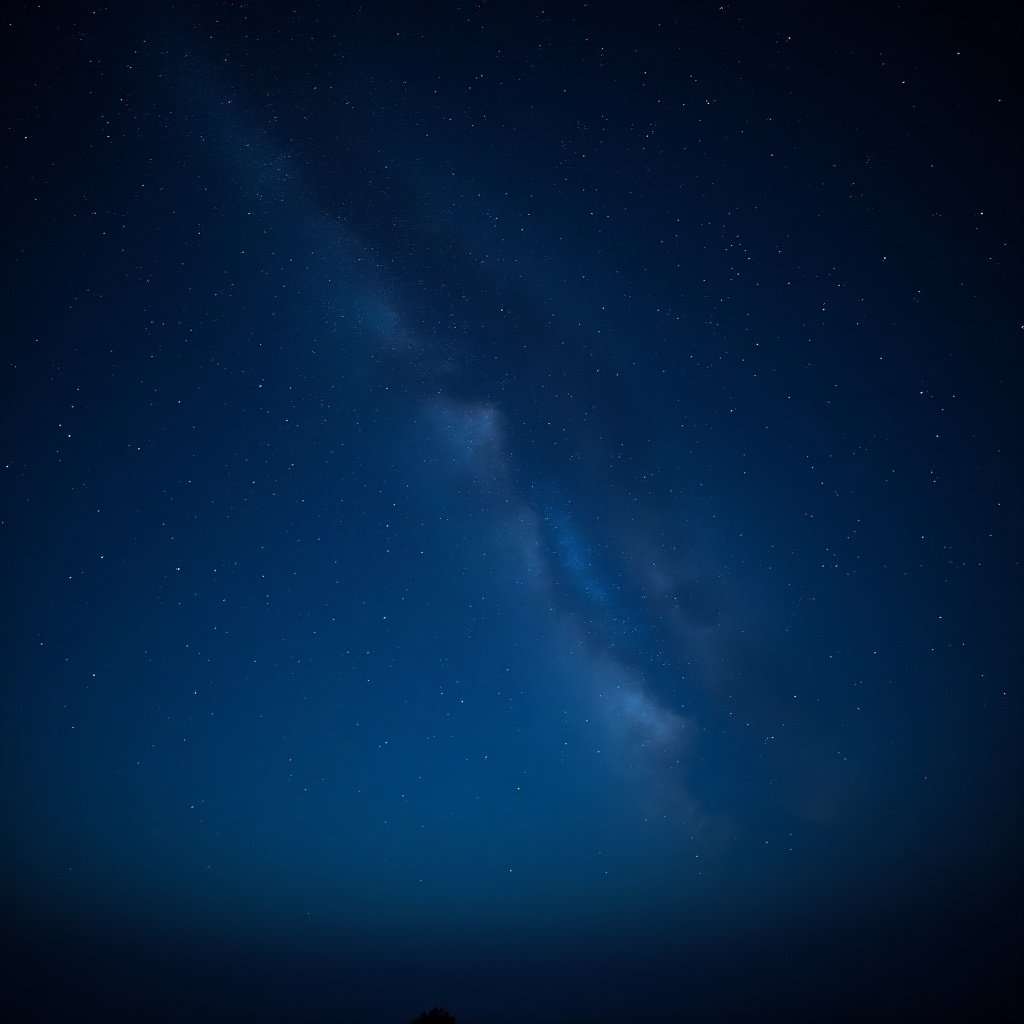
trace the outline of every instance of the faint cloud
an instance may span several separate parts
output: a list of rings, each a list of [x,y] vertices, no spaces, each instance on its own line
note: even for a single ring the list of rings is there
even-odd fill
[[[468,475],[481,485],[489,489],[507,486],[510,478],[508,459],[504,445],[503,417],[495,406],[484,403],[465,401],[444,397],[433,401],[428,408],[428,416],[454,468]]]

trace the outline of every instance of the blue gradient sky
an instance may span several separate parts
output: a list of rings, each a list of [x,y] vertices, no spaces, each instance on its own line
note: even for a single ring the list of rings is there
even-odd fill
[[[6,993],[21,1020],[405,1020],[437,1003],[472,1022],[997,1017],[1014,1013],[1021,899],[1020,79],[1010,68],[1019,27],[1010,16],[880,7],[821,12],[753,5],[388,5],[174,5],[15,13],[5,170],[10,186],[4,247],[2,836]]]

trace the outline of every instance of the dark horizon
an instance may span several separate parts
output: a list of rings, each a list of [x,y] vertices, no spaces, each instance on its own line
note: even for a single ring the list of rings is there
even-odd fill
[[[625,1020],[655,1024],[751,1020],[832,1021],[1012,1020],[1015,972],[1023,949],[1018,922],[1008,914],[976,914],[959,907],[913,917],[880,917],[768,944],[754,937],[704,949],[674,950],[659,962],[645,962],[621,949],[597,962],[580,963],[574,954],[526,957],[517,963],[497,965],[469,954],[445,963],[427,953],[388,962],[355,952],[255,950],[250,945],[165,935],[159,941],[145,928],[99,941],[88,921],[75,931],[43,928],[36,937],[20,931],[5,953],[8,998],[23,1019],[51,1020],[63,1015],[82,1020],[245,1021],[260,1023],[358,1020],[366,1024],[407,1023],[434,1004],[447,1008],[460,1024],[508,1024],[525,1019],[543,1024],[597,1024]],[[654,1008],[636,990],[649,986],[686,992],[685,1004],[673,1009],[662,997]],[[605,1009],[577,1013],[564,993],[580,990],[601,997]]]
[[[463,1024],[1020,1019],[1022,1006],[1022,583],[1021,14],[1009,5],[517,4],[189,3],[14,6],[7,31],[1,451],[0,915],[4,940],[1,1012],[15,1020],[405,1022],[438,1005]]]

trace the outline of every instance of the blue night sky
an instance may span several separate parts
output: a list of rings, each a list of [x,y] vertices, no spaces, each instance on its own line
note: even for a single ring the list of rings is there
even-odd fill
[[[1022,948],[1021,221],[1020,21],[999,5],[193,3],[15,6],[6,25],[0,519],[3,569],[0,828],[3,1003],[16,1021],[396,1022],[443,1005],[462,1023],[1017,1019]]]

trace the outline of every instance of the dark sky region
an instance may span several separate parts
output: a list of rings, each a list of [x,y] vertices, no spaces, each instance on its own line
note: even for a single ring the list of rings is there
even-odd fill
[[[1021,1011],[1022,902],[1021,27],[1009,5],[680,3],[198,3],[16,4],[4,14],[2,398],[1,1008],[15,1021],[397,1022],[440,1004],[465,1024],[701,1021],[1014,1020]]]

